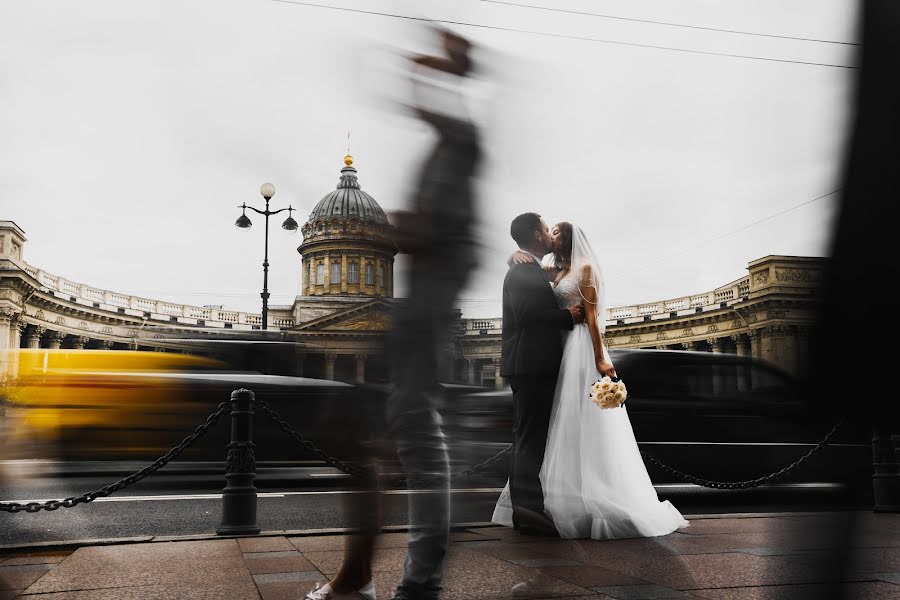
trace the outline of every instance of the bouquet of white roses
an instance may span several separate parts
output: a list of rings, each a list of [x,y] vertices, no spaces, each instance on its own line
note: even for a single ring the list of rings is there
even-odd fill
[[[594,403],[602,409],[615,408],[624,405],[627,395],[627,390],[625,384],[619,379],[613,380],[609,376],[605,376],[593,384],[590,390],[589,396]]]

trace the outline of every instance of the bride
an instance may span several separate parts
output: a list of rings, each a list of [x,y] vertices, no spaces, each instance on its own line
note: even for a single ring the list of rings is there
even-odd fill
[[[567,222],[561,222],[551,230],[553,261],[545,260],[545,268],[559,306],[565,308],[584,304],[586,322],[565,333],[564,348],[553,404],[544,459],[540,472],[546,513],[553,521],[561,537],[607,539],[666,535],[689,524],[669,501],[660,502],[643,463],[625,407],[601,409],[589,399],[589,387],[605,373],[614,372],[602,338],[605,310],[599,264],[583,231]],[[512,507],[507,483],[494,510],[492,522],[512,526]],[[517,252],[512,258],[516,263],[534,259],[528,254]]]

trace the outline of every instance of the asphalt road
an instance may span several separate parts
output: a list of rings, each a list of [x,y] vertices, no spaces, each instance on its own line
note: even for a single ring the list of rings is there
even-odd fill
[[[110,497],[68,509],[30,514],[0,513],[0,545],[107,538],[201,534],[213,532],[221,520],[221,492],[225,480],[217,466],[187,463],[170,472],[162,471]],[[307,464],[288,468],[261,465],[258,480],[258,525],[265,531],[340,528],[349,526],[344,516],[343,502],[352,492],[345,477],[327,467]],[[746,492],[708,490],[687,485],[657,485],[660,499],[670,499],[685,515],[715,513],[804,511],[844,507],[867,508],[867,497],[849,497],[831,484],[802,484],[777,486]],[[66,465],[63,469],[47,464],[17,469],[32,476],[0,481],[0,501],[30,501],[69,497],[102,487],[126,474],[132,464]],[[452,497],[452,520],[455,524],[490,521],[495,501],[504,482],[502,475],[493,474],[461,481],[455,485]],[[391,489],[384,497],[384,520],[387,525],[407,525],[407,491]]]

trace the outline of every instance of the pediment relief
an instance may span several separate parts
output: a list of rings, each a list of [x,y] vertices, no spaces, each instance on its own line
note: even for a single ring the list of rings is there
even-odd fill
[[[349,309],[328,315],[300,325],[298,329],[307,331],[328,332],[378,332],[390,330],[390,307],[382,301],[374,301],[363,305],[359,305]]]
[[[378,310],[375,310],[352,316],[345,320],[336,321],[322,327],[320,331],[387,331],[390,327],[390,319],[386,311]]]

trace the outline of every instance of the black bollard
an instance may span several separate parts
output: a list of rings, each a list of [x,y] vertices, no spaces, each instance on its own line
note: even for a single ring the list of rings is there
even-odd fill
[[[894,445],[900,441],[900,436],[891,436],[889,428],[876,423],[873,427],[873,472],[874,512],[900,512],[900,466],[898,462],[900,447]]]
[[[257,490],[254,484],[255,476],[255,466],[254,445],[252,441],[253,392],[244,388],[232,391],[231,440],[227,447],[226,476],[226,486],[223,490],[222,519],[221,525],[216,530],[218,535],[258,534],[260,529],[256,522],[257,504]]]

